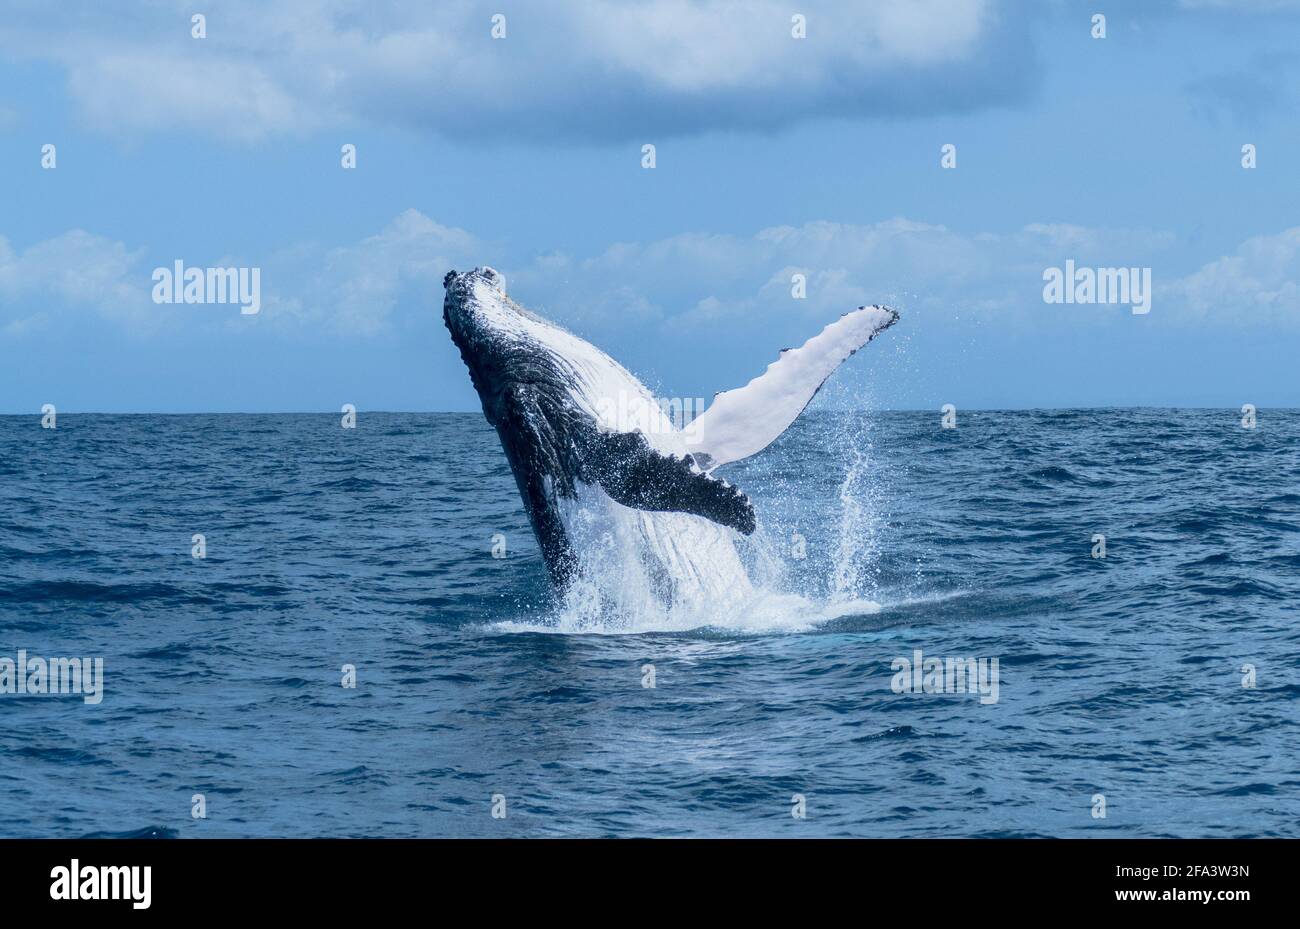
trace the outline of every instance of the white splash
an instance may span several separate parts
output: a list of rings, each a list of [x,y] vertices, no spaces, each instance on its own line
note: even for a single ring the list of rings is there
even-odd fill
[[[839,509],[838,541],[833,556],[830,598],[833,603],[851,602],[876,593],[872,569],[878,557],[881,528],[878,512],[880,475],[872,468],[870,439],[862,419],[858,415],[846,429],[836,431],[844,447],[838,452],[849,461],[838,491]]]
[[[612,635],[712,629],[734,633],[763,634],[807,632],[835,619],[876,614],[882,609],[880,602],[859,593],[870,567],[863,561],[875,553],[874,538],[863,542],[854,532],[875,525],[866,454],[851,461],[839,494],[839,543],[833,559],[830,598],[790,589],[784,543],[762,530],[733,546],[730,531],[705,520],[684,514],[648,513],[623,507],[595,488],[585,487],[565,518],[573,548],[582,566],[581,579],[570,586],[561,604],[549,616],[493,624],[496,631]],[[669,597],[655,579],[661,564],[672,567],[673,588]]]

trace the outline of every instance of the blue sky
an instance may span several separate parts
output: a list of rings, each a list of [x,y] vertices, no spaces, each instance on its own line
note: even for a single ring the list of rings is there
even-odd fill
[[[466,372],[440,320],[443,272],[488,263],[504,271],[512,296],[591,339],[667,396],[704,396],[740,384],[853,305],[888,301],[903,321],[845,367],[835,398],[874,407],[967,409],[1104,405],[1300,407],[1300,4],[1279,0],[1075,4],[957,0],[874,3],[310,2],[205,4],[207,38],[191,37],[192,4],[147,1],[107,13],[96,3],[8,2],[0,23],[0,411],[237,411],[478,409]],[[1086,266],[1151,267],[1154,290],[1150,314],[1134,316],[1126,306],[1044,304],[1042,272],[1069,259]],[[180,260],[188,266],[260,267],[263,310],[249,317],[233,306],[154,304],[152,271]],[[790,275],[807,276],[807,299],[790,298]],[[792,12],[807,16],[807,39],[790,37]],[[340,167],[342,144],[357,145],[357,168]],[[940,167],[940,146],[957,146],[957,168]],[[1106,38],[1091,38],[1093,12],[1106,14]],[[1242,144],[1257,146],[1258,167],[1242,168]],[[656,145],[656,168],[642,169],[642,144]],[[506,14],[506,38],[490,37],[495,12]],[[56,145],[57,168],[41,168],[44,144]]]

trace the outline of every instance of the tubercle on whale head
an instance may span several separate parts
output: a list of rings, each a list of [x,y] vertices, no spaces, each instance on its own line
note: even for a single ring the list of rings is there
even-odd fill
[[[485,297],[497,295],[504,299],[492,302],[496,311],[513,306],[510,300],[505,299],[504,277],[490,267],[484,266],[466,272],[448,271],[444,276],[444,322],[463,353],[468,343],[480,340],[488,336],[488,322],[483,304]],[[482,292],[481,285],[486,285],[490,290],[488,295]]]
[[[464,272],[448,271],[442,279],[445,291],[444,304],[444,320],[455,337],[459,332],[468,335],[471,329],[479,327],[483,321],[480,316],[485,298],[494,305],[494,309],[511,308],[514,304],[506,298],[504,276],[491,267],[483,266]],[[480,288],[484,284],[490,290],[485,295]],[[501,297],[498,302],[494,297]]]
[[[484,265],[465,272],[458,272],[453,269],[444,274],[443,283],[445,289],[450,295],[454,288],[461,289],[470,289],[479,281],[487,284],[504,295],[505,291],[505,278],[500,272],[489,266]]]

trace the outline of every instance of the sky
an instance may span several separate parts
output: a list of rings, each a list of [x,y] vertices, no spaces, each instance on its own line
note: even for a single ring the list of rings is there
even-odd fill
[[[836,374],[835,403],[887,409],[1300,405],[1300,0],[1266,0],[777,2],[556,0],[427,3],[347,0],[97,3],[0,0],[0,413],[209,411],[478,410],[478,399],[441,319],[443,274],[487,264],[503,272],[512,297],[600,346],[664,397],[704,398],[742,384],[847,310],[872,302],[897,307],[902,320]],[[261,304],[255,315],[228,303],[156,303],[155,269],[183,266],[258,269]],[[1117,303],[1046,303],[1044,272],[1073,266],[1150,269],[1150,312]],[[355,146],[355,168],[343,167],[343,145]],[[943,167],[943,145],[955,146],[955,167]],[[1254,145],[1255,167],[1243,167],[1243,145]],[[792,295],[794,274],[807,281],[803,299]]]

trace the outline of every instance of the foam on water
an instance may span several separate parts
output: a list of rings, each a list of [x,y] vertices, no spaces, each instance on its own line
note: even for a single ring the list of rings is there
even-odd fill
[[[797,594],[756,589],[749,597],[720,609],[702,609],[698,606],[648,609],[641,612],[612,613],[595,607],[589,593],[585,602],[568,602],[546,621],[501,621],[490,626],[495,631],[517,633],[624,635],[713,629],[745,634],[783,634],[808,632],[829,621],[855,615],[871,615],[881,611],[881,604],[871,601],[818,602]]]

